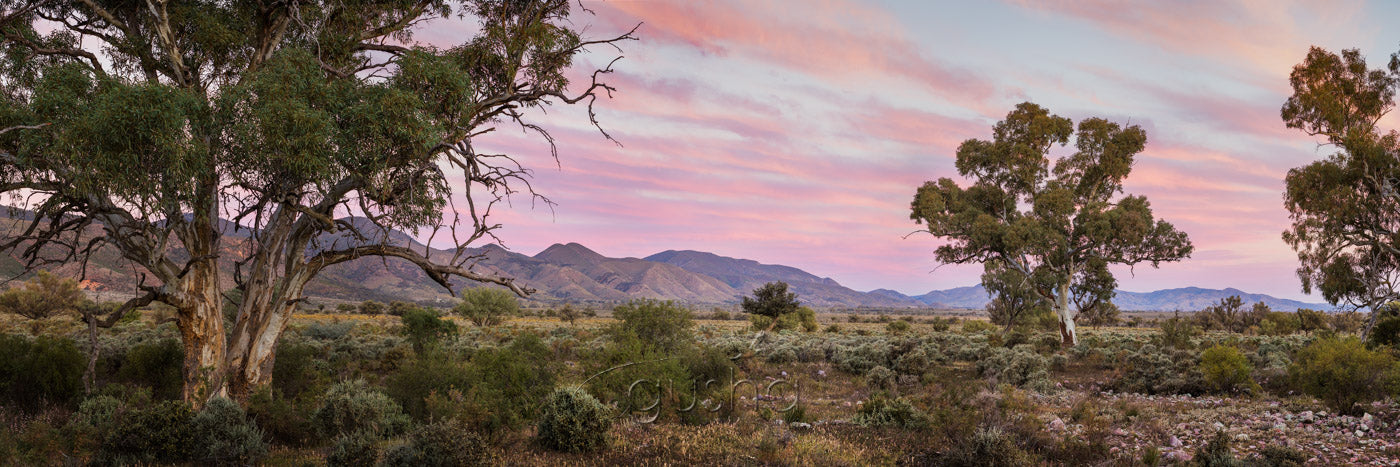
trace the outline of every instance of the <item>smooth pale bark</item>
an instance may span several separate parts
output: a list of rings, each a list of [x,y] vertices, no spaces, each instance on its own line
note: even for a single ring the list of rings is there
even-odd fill
[[[1062,340],[1063,345],[1070,346],[1077,345],[1077,333],[1074,320],[1078,312],[1071,308],[1069,302],[1069,283],[1064,283],[1058,287],[1055,305],[1055,310],[1060,320],[1059,323]]]
[[[264,286],[249,287],[250,295],[245,296],[233,334],[228,360],[229,390],[235,398],[245,399],[261,387],[271,383],[277,342],[296,308],[294,299],[290,300],[286,297],[300,298],[305,283],[309,276],[298,275],[285,282],[282,288]]]

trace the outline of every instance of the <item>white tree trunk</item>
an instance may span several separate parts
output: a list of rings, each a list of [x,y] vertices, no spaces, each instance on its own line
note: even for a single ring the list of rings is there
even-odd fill
[[[1058,287],[1055,306],[1055,310],[1060,320],[1060,330],[1062,337],[1062,343],[1067,346],[1077,345],[1078,341],[1076,328],[1074,320],[1078,312],[1071,308],[1069,302],[1069,288],[1070,284],[1067,282],[1062,284]]]

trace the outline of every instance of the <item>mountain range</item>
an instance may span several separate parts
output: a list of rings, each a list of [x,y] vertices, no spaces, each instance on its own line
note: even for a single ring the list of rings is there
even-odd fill
[[[832,278],[820,277],[797,268],[689,250],[668,250],[642,258],[609,258],[577,243],[555,244],[530,257],[492,244],[468,251],[482,258],[474,267],[478,271],[514,277],[519,283],[539,290],[532,298],[537,301],[606,304],[641,298],[672,300],[699,305],[731,305],[766,282],[785,281],[805,305],[821,308],[856,309],[921,308],[982,309],[989,300],[986,291],[979,285],[940,290],[912,296],[884,288],[865,292],[847,288]],[[401,300],[440,305],[448,304],[454,299],[413,265],[403,260],[368,257],[326,268],[306,289],[310,297],[343,301],[378,300]],[[1119,290],[1115,301],[1121,309],[1147,311],[1198,310],[1230,295],[1240,295],[1246,304],[1261,301],[1278,311],[1300,308],[1327,309],[1331,306],[1246,293],[1233,288],[1215,289],[1189,287],[1142,293]],[[89,263],[83,287],[94,291],[118,293],[135,290],[137,273],[123,264],[115,251],[99,251]],[[223,258],[232,258],[248,238],[229,226],[223,238]],[[0,274],[10,277],[19,272],[19,263],[14,257],[0,257]],[[420,249],[424,246],[405,233],[392,232],[390,242]],[[75,277],[81,272],[75,263],[54,268],[55,273]],[[223,280],[232,287],[232,263],[225,266]],[[449,251],[431,250],[434,257],[452,255]],[[0,233],[10,233],[15,226],[6,222]],[[457,286],[476,286],[459,280]]]

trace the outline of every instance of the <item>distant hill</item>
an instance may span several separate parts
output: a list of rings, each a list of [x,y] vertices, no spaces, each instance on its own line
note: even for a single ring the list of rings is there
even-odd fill
[[[472,267],[481,272],[505,275],[539,291],[532,299],[555,302],[613,303],[640,298],[673,300],[700,305],[731,305],[768,281],[787,282],[805,305],[822,308],[917,308],[982,309],[989,300],[981,285],[938,290],[913,297],[883,288],[867,292],[853,290],[832,279],[820,277],[797,268],[688,250],[669,250],[643,258],[609,258],[577,243],[555,244],[532,256],[512,252],[492,243],[467,252],[482,258]],[[447,306],[454,299],[411,263],[400,259],[367,257],[327,268],[306,289],[312,298],[358,301],[365,300],[403,300]],[[1198,310],[1228,296],[1240,295],[1246,303],[1262,301],[1278,311],[1300,308],[1331,309],[1328,305],[1307,303],[1244,292],[1231,288],[1218,290],[1190,287],[1143,293],[1120,291],[1115,300],[1122,309],[1151,311]],[[103,247],[90,260],[83,288],[106,293],[135,293],[138,274],[111,247]],[[225,221],[220,260],[224,287],[232,287],[233,259],[247,251],[248,231]],[[389,242],[421,250],[425,246],[403,232],[391,232]],[[14,235],[24,212],[9,219],[0,217],[0,235]],[[0,274],[12,276],[21,270],[15,257],[0,256]],[[330,235],[321,240],[341,248],[359,242],[351,237]],[[76,263],[52,268],[56,274],[77,277],[81,271]],[[453,254],[449,251],[429,249],[431,256],[445,260]],[[454,284],[459,287],[482,286],[457,279]],[[98,235],[99,226],[90,226],[86,236]],[[365,223],[365,219],[351,218],[350,222]]]
[[[1299,308],[1308,308],[1318,310],[1332,310],[1333,306],[1321,303],[1308,303],[1287,299],[1282,299],[1262,294],[1247,293],[1234,288],[1218,289],[1208,289],[1196,287],[1167,289],[1144,293],[1118,290],[1113,302],[1121,309],[1135,311],[1196,311],[1212,305],[1226,297],[1238,295],[1246,305],[1262,302],[1277,311],[1293,311]],[[936,290],[913,298],[930,306],[944,308],[981,309],[990,301],[985,289],[980,285],[943,290]]]

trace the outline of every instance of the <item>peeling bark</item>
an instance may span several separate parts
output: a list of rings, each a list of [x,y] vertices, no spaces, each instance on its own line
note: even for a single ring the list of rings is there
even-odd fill
[[[1060,331],[1062,338],[1062,344],[1065,346],[1073,346],[1078,344],[1076,326],[1074,320],[1078,313],[1070,307],[1068,298],[1069,292],[1069,283],[1064,283],[1058,287],[1055,305],[1055,311],[1060,319],[1059,324]]]
[[[185,354],[183,369],[184,384],[183,397],[197,409],[212,398],[226,395],[225,374],[226,365],[225,358],[226,345],[221,308],[221,299],[216,270],[211,261],[205,261],[206,266],[197,266],[183,282],[183,292],[187,298],[178,308],[177,326],[181,335]]]

